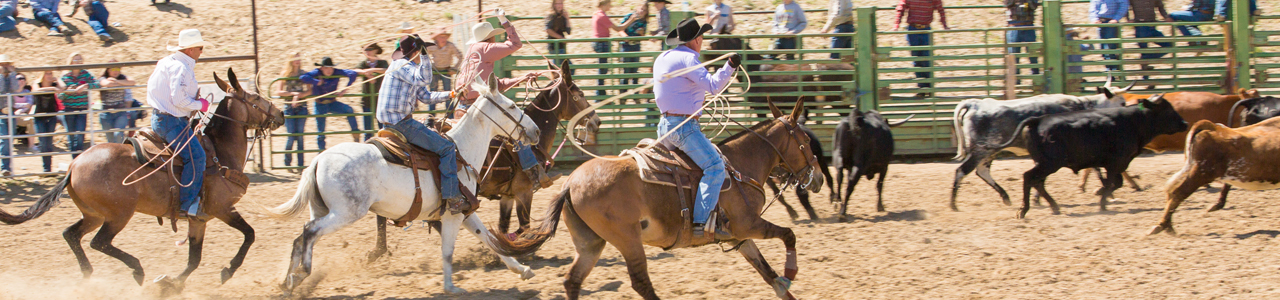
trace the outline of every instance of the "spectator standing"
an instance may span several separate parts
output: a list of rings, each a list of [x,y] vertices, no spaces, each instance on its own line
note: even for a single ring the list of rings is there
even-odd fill
[[[59,110],[59,105],[56,94],[65,90],[65,85],[55,77],[52,71],[44,71],[40,77],[35,80],[33,92],[45,93],[32,96],[34,100],[31,106],[30,114],[36,114],[57,113]],[[34,125],[38,134],[49,133],[53,133],[56,129],[58,122],[58,117],[54,116],[42,116],[38,117],[34,117]],[[42,153],[53,153],[53,136],[42,136],[38,138],[39,144],[39,151]],[[52,156],[42,156],[43,166],[43,172],[47,173],[52,172]]]
[[[793,0],[783,0],[783,3],[778,5],[775,11],[772,33],[777,34],[782,34],[793,35],[801,33],[807,26],[807,20],[801,7]],[[790,38],[778,38],[773,45],[772,50],[791,49],[796,49],[796,38],[792,37]],[[787,60],[795,60],[795,54],[786,54]],[[777,59],[781,56],[774,53],[773,58]]]
[[[627,37],[645,36],[647,33],[647,21],[649,10],[647,4],[639,7],[633,12],[624,15],[623,22],[632,24],[624,28],[623,32]],[[641,41],[637,40],[625,40],[619,42],[619,46],[620,52],[639,52],[641,49]],[[629,55],[621,58],[622,63],[638,63],[641,57]],[[621,85],[634,84],[639,84],[639,78],[623,78],[619,80]],[[623,72],[627,74],[638,73],[639,67],[624,67]],[[627,90],[623,89],[618,92],[623,93]],[[634,18],[635,22],[628,22]]]
[[[593,38],[606,38],[610,37],[612,31],[622,31],[627,27],[640,20],[642,18],[636,18],[628,21],[621,25],[615,25],[608,16],[608,12],[612,5],[610,0],[600,0],[597,5],[598,9],[592,16]],[[593,50],[597,53],[607,53],[611,52],[611,44],[607,41],[598,41],[593,43]],[[609,63],[608,57],[600,57],[597,62],[602,66]],[[609,68],[598,68],[598,74],[603,75],[608,73]],[[604,89],[598,89],[596,93],[598,97],[606,94]],[[600,86],[605,85],[605,79],[598,79],[596,83]]]
[[[377,43],[373,43],[363,48],[363,54],[366,59],[357,64],[355,71],[359,73],[366,78],[379,76],[381,74],[385,73],[389,65],[387,61],[379,58],[379,55],[383,54],[383,50]],[[378,78],[363,84],[363,92],[368,95],[361,98],[362,111],[366,113],[371,113],[375,111],[377,98],[376,94],[380,92],[381,83],[384,78]],[[372,115],[363,116],[364,130],[369,131],[374,130],[374,119]],[[372,137],[372,133],[364,133],[364,141]]]
[[[296,79],[280,80],[280,87],[274,93],[286,102],[282,110],[285,115],[294,116],[309,115],[307,102],[302,98],[310,94],[309,86]],[[287,62],[277,78],[295,78],[301,75],[301,67],[302,61],[299,52],[292,52],[291,60]],[[286,131],[291,134],[303,133],[305,129],[306,118],[285,118]],[[298,151],[305,150],[303,136],[288,136],[285,147],[285,151],[292,151],[296,142]],[[284,166],[291,166],[292,153],[286,153],[284,157]],[[303,153],[296,153],[298,163],[297,166],[305,166]],[[292,172],[298,169],[291,169]]]
[[[714,0],[712,4],[706,9],[706,18],[705,23],[713,26],[711,31],[707,33],[712,35],[721,34],[731,34],[732,31],[735,25],[732,8],[728,5],[723,3],[723,0]]]
[[[654,8],[657,12],[657,29],[651,33],[653,35],[662,36],[666,36],[670,31],[671,22],[669,12],[665,5],[672,4],[669,0],[648,0],[648,2],[654,4]]]
[[[0,32],[4,32],[16,29],[18,4],[18,0],[0,0]]]
[[[552,13],[545,18],[545,25],[548,39],[566,39],[571,32],[571,27],[568,14],[564,8],[564,0],[552,0]],[[566,44],[561,42],[548,43],[548,54],[566,54]],[[553,61],[557,66],[561,65],[564,59],[557,59]],[[566,71],[572,75],[574,72],[572,68]]]
[[[1128,16],[1131,23],[1143,23],[1158,22],[1156,13],[1158,12],[1163,21],[1171,23],[1172,19],[1165,9],[1163,0],[1130,0],[1131,15]],[[1164,34],[1157,30],[1155,26],[1134,26],[1135,38],[1153,38],[1164,37]],[[1167,55],[1167,53],[1141,53],[1139,59],[1155,59]],[[1143,71],[1155,69],[1146,63],[1142,63],[1140,67]],[[1161,47],[1170,47],[1174,44],[1167,42],[1157,42],[1156,44]],[[1145,49],[1149,46],[1147,42],[1140,42],[1136,44],[1141,48]],[[1143,75],[1142,79],[1149,79],[1149,75]],[[1148,85],[1148,89],[1153,89],[1155,85]]]
[[[1065,37],[1067,41],[1076,40],[1085,40],[1089,39],[1089,36],[1083,34],[1084,30],[1081,28],[1067,28],[1065,31]],[[1083,55],[1077,54],[1067,55],[1068,63],[1074,63],[1083,62]],[[1083,73],[1083,66],[1068,66],[1068,73]],[[1094,50],[1094,46],[1091,44],[1080,44],[1078,49],[1082,52]]]
[[[103,109],[109,110],[130,108],[132,105],[132,99],[127,98],[126,93],[129,89],[113,89],[100,91],[100,101]],[[101,112],[98,114],[101,128],[105,130],[129,128],[133,119],[133,115],[131,111],[119,111],[117,112]],[[117,87],[130,86],[137,85],[135,81],[121,73],[121,68],[116,67],[114,68],[107,68],[101,76],[101,86],[106,88]],[[121,131],[106,133],[107,141],[111,143],[118,143],[122,142],[126,132]],[[108,62],[117,62],[114,58]]]
[[[1095,24],[1118,23],[1119,19],[1127,16],[1129,11],[1129,0],[1090,0],[1089,19]],[[1098,34],[1100,39],[1114,39],[1119,37],[1120,33],[1120,27],[1098,27]],[[1111,43],[1101,44],[1099,48],[1105,50],[1120,49],[1119,44]],[[1120,55],[1116,54],[1103,54],[1103,58],[1107,60],[1116,60],[1120,59]],[[1107,70],[1112,71],[1122,70],[1122,65],[1106,65]]]
[[[896,15],[893,30],[897,32],[905,14],[909,31],[923,31],[932,30],[931,25],[933,21],[933,12],[937,11],[940,22],[944,29],[950,29],[947,23],[943,4],[941,0],[901,0],[896,9]],[[910,46],[928,46],[932,44],[932,33],[918,33],[916,34],[907,34],[907,41]],[[913,66],[917,68],[932,68],[932,62],[925,60],[913,61]],[[917,57],[927,57],[932,55],[931,50],[912,50],[911,55]],[[933,72],[928,71],[914,73],[916,79],[925,79],[932,78]],[[915,94],[916,98],[925,98],[934,96],[932,92],[922,92]],[[921,82],[916,85],[921,88],[931,88],[933,84],[926,82]],[[1128,0],[1115,0],[1119,2]]]
[[[67,30],[67,28],[57,11],[60,0],[29,0],[28,2],[32,10],[34,18],[44,23],[50,28],[49,36],[62,36]]]
[[[1005,6],[1008,10],[1009,15],[1008,26],[1013,27],[1027,27],[1034,26],[1034,22],[1036,15],[1036,11],[1041,5],[1040,0],[1005,0]],[[1028,43],[1035,42],[1037,37],[1035,30],[1011,30],[1006,32],[1006,43]],[[1008,47],[1006,53],[1021,53],[1024,47]],[[1039,58],[1033,56],[1028,58],[1031,64],[1038,64]],[[1031,71],[1034,76],[1040,74],[1040,68],[1032,68]],[[1015,69],[1016,74],[1020,74],[1020,68]],[[1015,58],[1014,62],[1016,63],[1021,59]]]
[[[1187,22],[1200,22],[1212,20],[1216,2],[1215,0],[1191,0],[1184,11],[1178,11],[1168,14],[1174,21]],[[1199,36],[1203,35],[1198,26],[1191,26],[1179,25],[1175,27],[1185,36]],[[1207,42],[1189,42],[1189,46],[1207,45]]]
[[[78,5],[83,6],[88,18],[87,22],[97,35],[101,42],[111,42],[112,38],[108,32],[108,27],[110,23],[108,22],[109,12],[101,0],[96,0],[90,1],[86,0],[81,0]]]
[[[303,83],[311,85],[311,91],[313,95],[321,96],[331,93],[335,94],[321,98],[315,99],[315,103],[314,115],[337,114],[351,114],[355,111],[348,105],[337,100],[336,97],[344,96],[347,92],[347,88],[355,82],[359,73],[351,70],[337,69],[331,57],[323,57],[321,61],[315,64],[318,68],[300,75],[298,80]],[[318,132],[324,133],[326,126],[326,117],[316,116]],[[346,116],[351,131],[360,131],[355,116]],[[317,135],[317,146],[322,150],[326,149],[325,134]],[[341,78],[321,78],[340,76],[347,78],[347,85],[341,89],[337,88]],[[359,141],[360,135],[357,133],[352,133],[353,141]]]
[[[430,85],[430,90],[441,91],[453,91],[452,77],[456,75],[463,60],[461,52],[454,43],[449,41],[451,34],[446,26],[430,37],[435,44],[426,46],[426,50],[432,62],[433,74]],[[437,103],[428,104],[429,110],[435,111]]]
[[[81,69],[64,73],[61,78],[67,89],[57,95],[62,104],[64,112],[81,112],[89,109],[89,89],[96,89],[101,87],[96,78],[87,70]],[[68,138],[68,151],[80,151],[86,149],[83,131],[86,131],[88,112],[60,116],[64,126],[71,134]],[[73,53],[68,57],[67,65],[83,65],[83,57],[78,53]],[[71,155],[73,159],[78,157],[78,153]]]
[[[1214,19],[1220,21],[1232,19],[1231,12],[1232,14],[1231,0],[1217,0],[1216,3],[1214,13]],[[1257,4],[1256,0],[1249,0],[1249,11],[1251,15],[1257,14]]]
[[[23,86],[18,77],[22,74],[17,73],[12,60],[7,54],[0,54],[0,95],[18,93],[22,92]],[[11,136],[10,125],[16,123],[11,119],[5,117],[15,115],[16,107],[9,107],[11,98],[7,97],[0,99],[0,156],[10,156],[12,141],[7,137]],[[0,176],[11,176],[12,170],[10,165],[11,159],[4,158],[0,160]]]
[[[853,23],[853,8],[850,0],[831,0],[827,20],[821,32],[828,33],[834,27],[836,33],[853,33],[855,30]],[[843,49],[852,47],[852,37],[848,36],[831,37],[830,49]],[[836,60],[841,56],[839,52],[832,52],[829,57]]]

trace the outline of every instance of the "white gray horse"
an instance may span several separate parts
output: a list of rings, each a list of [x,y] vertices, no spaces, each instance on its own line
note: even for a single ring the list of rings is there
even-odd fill
[[[280,287],[287,296],[311,272],[313,246],[321,236],[332,233],[358,220],[371,211],[380,216],[396,219],[407,213],[414,199],[414,185],[410,168],[387,163],[374,145],[361,143],[342,143],[318,155],[304,172],[297,192],[291,200],[269,211],[277,218],[298,215],[304,206],[310,206],[311,219],[294,243],[288,272]],[[538,129],[534,122],[526,117],[515,103],[498,92],[492,78],[488,83],[477,80],[472,87],[478,91],[484,91],[467,113],[447,134],[456,142],[459,158],[471,163],[479,163],[484,160],[491,139],[500,135],[518,139],[530,144],[537,141]],[[441,220],[443,287],[446,293],[466,293],[453,285],[452,255],[460,225],[477,237],[492,249],[495,238],[475,214],[467,216],[445,212],[434,218],[430,212],[439,206],[441,198],[430,171],[418,171],[421,179],[422,211],[417,220]],[[500,256],[508,269],[526,279],[533,277],[531,269],[510,257]],[[471,190],[475,190],[479,178],[472,168],[458,174],[460,182]]]

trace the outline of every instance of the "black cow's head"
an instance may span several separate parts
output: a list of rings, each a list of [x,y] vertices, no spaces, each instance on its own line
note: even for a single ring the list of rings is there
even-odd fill
[[[1140,100],[1140,109],[1147,111],[1149,118],[1149,124],[1156,134],[1172,134],[1188,130],[1188,125],[1184,119],[1179,115],[1170,102],[1166,100],[1162,99],[1163,94],[1152,95],[1149,99]]]
[[[1109,99],[1113,101],[1117,101],[1120,103],[1124,103],[1125,101],[1123,94],[1128,92],[1130,90],[1136,85],[1136,81],[1131,82],[1127,87],[1121,88],[1113,87],[1111,77],[1108,78],[1104,85],[1097,88],[1099,94],[1103,94]]]

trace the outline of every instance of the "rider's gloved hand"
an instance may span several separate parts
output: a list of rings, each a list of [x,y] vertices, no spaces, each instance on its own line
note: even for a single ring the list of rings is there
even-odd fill
[[[504,9],[498,8],[494,11],[500,21],[500,23],[509,23],[509,21],[506,17]]]
[[[739,70],[741,66],[741,55],[737,54],[738,53],[733,53],[728,59],[728,63],[730,67],[736,70]]]
[[[197,99],[201,104],[200,112],[207,112],[210,105],[210,101],[204,98],[199,98]]]

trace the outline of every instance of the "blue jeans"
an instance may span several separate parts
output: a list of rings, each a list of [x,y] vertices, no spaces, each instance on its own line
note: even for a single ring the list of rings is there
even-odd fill
[[[353,108],[346,104],[336,101],[325,104],[318,102],[315,105],[315,115],[331,114],[349,114],[354,113]],[[351,131],[358,131],[359,129],[355,116],[347,116],[347,118]],[[326,127],[325,117],[316,117],[318,132],[324,132]],[[321,150],[326,149],[325,135],[317,135],[317,145]]]
[[[286,118],[284,124],[288,133],[303,133],[305,129],[306,118]],[[288,136],[284,150],[289,151],[293,150],[295,142],[297,145],[297,150],[304,150],[304,145],[303,136]],[[282,109],[284,114],[293,116],[300,115],[306,115],[310,113],[305,105],[297,107],[289,107],[286,103],[286,108]],[[284,155],[284,166],[290,166],[293,154],[296,154],[298,166],[305,166],[304,159],[304,153],[289,153]]]
[[[34,126],[37,133],[53,133],[56,129],[58,122],[58,117],[34,117]],[[39,146],[39,151],[42,153],[53,153],[53,136],[43,136],[38,138]],[[52,172],[52,156],[42,156],[43,168],[43,172]]]
[[[1212,20],[1212,15],[1203,13],[1196,11],[1176,11],[1169,13],[1170,18],[1176,21],[1199,22],[1208,21]],[[1190,26],[1180,25],[1175,27],[1185,36],[1200,36],[1203,34],[1197,26]]]
[[[1035,30],[1012,30],[1010,31],[1006,31],[1006,43],[1015,43],[1036,42],[1036,34]],[[1022,53],[1023,47],[1009,47],[1007,50],[1008,53]],[[1037,64],[1039,61],[1038,57],[1030,57],[1029,59],[1031,64]],[[1031,70],[1032,74],[1040,74],[1040,68],[1032,68]],[[1011,25],[1011,27],[1027,27],[1033,25]],[[1020,68],[1016,69],[1016,74],[1020,74]],[[1015,58],[1015,64],[1019,59]]]
[[[60,15],[56,12],[45,9],[33,9],[33,15],[35,19],[45,23],[45,24],[51,28],[50,30],[56,32],[60,32],[56,27],[66,26],[60,17]]]
[[[100,1],[92,1],[90,4],[90,9],[92,13],[88,15],[88,23],[97,35],[102,36],[110,36],[107,30],[109,13],[104,4]]]
[[[73,114],[69,115],[64,115],[59,117],[67,131],[72,133],[79,132],[83,132],[86,130],[87,116],[86,114]],[[84,133],[72,134],[68,136],[68,151],[79,151],[85,149],[84,140]],[[75,159],[79,154],[72,154],[72,158]],[[70,113],[74,111],[66,111]]]
[[[909,46],[927,46],[932,44],[930,33],[923,33],[921,34],[907,34],[907,38]],[[910,56],[923,57],[931,56],[931,50],[912,50]],[[914,61],[912,66],[919,68],[928,68],[932,66],[932,61]],[[917,79],[923,79],[932,78],[932,72],[915,72],[914,74]],[[931,30],[931,26],[925,26],[922,28],[917,28],[914,26],[909,25],[907,30],[911,31],[926,30]],[[932,87],[932,83],[917,83],[918,87],[927,88]]]
[[[429,128],[425,125],[411,118],[406,118],[393,125],[388,126],[398,131],[411,143],[426,150],[438,154],[440,158],[441,182],[440,192],[442,199],[461,199],[460,186],[457,176],[456,149],[455,143]]]
[[[532,168],[538,164],[538,160],[531,146],[524,145],[524,142],[515,142],[514,145],[514,149],[518,155],[519,161],[523,170],[528,170]]]
[[[179,197],[181,209],[189,213],[196,213],[205,170],[206,154],[198,137],[192,138],[193,130],[188,130],[189,119],[177,117],[153,110],[152,119],[152,129],[163,136],[169,143],[169,147],[177,153],[184,163],[180,178],[180,184],[191,184],[186,187],[180,187]],[[187,144],[184,148],[183,144]]]
[[[14,19],[13,14],[17,8],[6,4],[0,4],[0,32],[10,31],[16,29],[16,19]]]
[[[447,69],[445,70],[437,70],[433,71],[433,75],[432,79],[430,83],[430,89],[436,91],[450,91],[453,89],[452,80],[451,78],[445,77],[449,74]],[[433,103],[428,105],[429,110],[435,111],[437,103]]]
[[[773,50],[790,49],[796,49],[796,38],[778,38],[774,43],[772,47]],[[785,54],[787,60],[794,60],[795,58],[794,54]],[[775,60],[779,60],[783,55],[779,54],[775,54],[771,57]]]
[[[831,38],[831,49],[843,49],[852,48],[852,36],[838,36]],[[836,33],[852,33],[856,31],[852,22],[836,25],[833,32]],[[833,59],[838,59],[841,55],[837,52],[833,52],[829,57]]]
[[[1164,34],[1159,31],[1153,26],[1135,26],[1135,37],[1140,38],[1164,37]],[[1140,55],[1140,59],[1151,59],[1163,57],[1169,53],[1144,53]],[[1173,43],[1163,42],[1157,42],[1156,44],[1161,47],[1171,47]],[[1144,42],[1136,43],[1139,47],[1144,49],[1148,47],[1148,43]]]
[[[1118,27],[1099,27],[1099,39],[1107,39],[1118,38],[1120,31]],[[1101,44],[1099,49],[1109,50],[1120,49],[1119,44],[1111,43],[1107,44]],[[1117,54],[1102,54],[1103,58],[1109,60],[1118,60],[1121,56]],[[1122,70],[1121,65],[1106,65],[1107,70]]]
[[[126,111],[122,112],[98,113],[100,124],[103,130],[118,129],[129,128],[132,118],[132,111]],[[121,143],[125,135],[124,131],[106,133],[106,138],[109,143]]]
[[[9,119],[0,119],[0,156],[11,156],[11,139],[8,138],[11,132],[9,129],[10,124]],[[12,171],[10,163],[11,163],[11,159],[5,158],[0,160],[0,170],[5,170]],[[0,116],[4,116],[7,114],[0,114]]]
[[[703,169],[703,175],[700,181],[693,214],[693,223],[705,224],[712,210],[716,206],[722,185],[726,175],[725,164],[716,148],[711,142],[701,131],[699,122],[692,120],[680,127],[676,128],[686,117],[664,116],[658,123],[658,135],[662,136],[674,130],[672,134],[661,142],[669,148],[677,148],[681,150],[699,166]]]
[[[593,42],[593,50],[597,53],[607,53],[611,52],[611,43],[602,41],[600,42]],[[598,58],[598,63],[603,66],[609,64],[609,59],[605,57],[600,57],[602,58]],[[597,72],[601,75],[608,74],[609,70],[608,68],[600,68]],[[605,80],[603,79],[597,79],[597,86],[605,86]],[[596,95],[599,96],[606,95],[605,90],[601,89],[596,91]]]
[[[641,43],[629,44],[625,42],[620,42],[619,44],[620,52],[639,52],[641,49]],[[619,84],[639,84],[639,78],[622,78]],[[640,57],[623,57],[621,59],[623,63],[634,63],[640,61]],[[638,73],[639,68],[623,68],[623,73]],[[620,92],[624,92],[627,90],[620,90]]]

